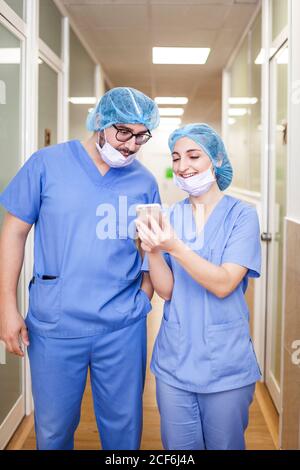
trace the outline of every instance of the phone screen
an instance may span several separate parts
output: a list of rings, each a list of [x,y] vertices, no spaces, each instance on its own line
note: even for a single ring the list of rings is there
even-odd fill
[[[150,228],[150,222],[148,219],[148,215],[151,215],[157,222],[161,227],[162,223],[162,217],[161,206],[158,204],[142,204],[137,206],[136,210],[138,218]]]

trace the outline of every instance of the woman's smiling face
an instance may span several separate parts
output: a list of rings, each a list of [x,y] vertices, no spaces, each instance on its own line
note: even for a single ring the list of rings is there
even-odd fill
[[[195,175],[203,172],[207,170],[211,167],[212,163],[210,157],[202,150],[200,146],[196,144],[193,140],[187,137],[184,137],[177,140],[174,147],[172,154],[173,164],[173,170],[176,176],[179,176],[183,178],[188,178]]]

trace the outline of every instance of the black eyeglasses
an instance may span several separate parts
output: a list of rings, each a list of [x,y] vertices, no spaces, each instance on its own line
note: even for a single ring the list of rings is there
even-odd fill
[[[145,133],[134,133],[128,129],[126,128],[119,128],[115,125],[113,123],[113,127],[117,130],[116,137],[116,139],[121,142],[126,142],[130,140],[133,136],[135,137],[135,141],[137,145],[142,145],[146,143],[152,136],[152,135],[149,130]]]

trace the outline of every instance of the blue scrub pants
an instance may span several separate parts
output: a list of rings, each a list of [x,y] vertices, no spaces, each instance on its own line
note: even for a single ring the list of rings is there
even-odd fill
[[[145,379],[146,357],[146,318],[143,319],[123,329],[108,333],[73,339],[41,337],[29,330],[30,345],[28,349],[31,371],[33,396],[35,408],[35,427],[38,450],[65,449],[73,449],[75,431],[79,423],[81,404],[89,368],[90,373],[95,415],[103,450],[137,450],[140,446],[142,427],[142,397]]]
[[[164,449],[171,450],[245,450],[244,433],[248,424],[249,407],[253,399],[255,384],[224,392],[202,394],[194,393],[173,387],[156,378],[156,389],[157,399],[161,420],[161,436]]]

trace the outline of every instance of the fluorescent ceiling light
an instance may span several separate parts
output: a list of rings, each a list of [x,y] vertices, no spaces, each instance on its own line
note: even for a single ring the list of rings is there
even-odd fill
[[[287,47],[278,55],[277,60],[277,64],[286,65],[288,64],[289,60],[289,49]]]
[[[21,53],[20,48],[0,48],[0,64],[6,64],[4,65],[11,64],[20,64],[20,59]]]
[[[162,105],[184,105],[188,103],[188,98],[184,97],[156,97],[155,100],[156,103]]]
[[[245,108],[229,108],[228,112],[229,116],[234,117],[245,116],[247,113],[247,109]]]
[[[160,119],[160,123],[163,124],[168,124],[176,126],[176,125],[180,125],[182,121],[180,118],[170,118],[164,117]]]
[[[196,48],[174,47],[152,47],[152,56],[153,64],[205,64],[210,52],[210,48]]]
[[[230,125],[234,125],[236,123],[236,119],[232,118],[231,116],[228,120],[228,124]]]
[[[97,102],[97,98],[95,97],[70,97],[69,100],[70,103],[75,104],[84,104],[88,105],[90,104],[94,104]]]
[[[184,113],[184,109],[182,108],[159,108],[159,112],[161,116],[182,116]]]
[[[228,101],[230,105],[253,105],[257,103],[258,101],[258,99],[254,97],[230,97]]]
[[[259,65],[263,65],[261,64],[265,63],[265,49],[261,49],[255,61],[255,64]],[[276,51],[276,48],[272,48],[270,50],[272,56]]]

